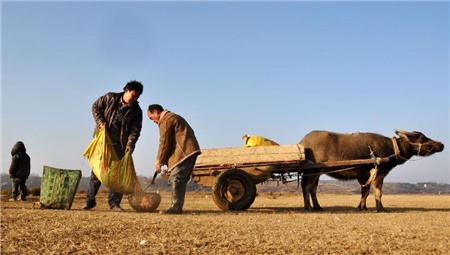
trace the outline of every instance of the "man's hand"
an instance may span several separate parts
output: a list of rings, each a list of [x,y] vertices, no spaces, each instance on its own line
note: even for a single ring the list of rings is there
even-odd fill
[[[128,151],[131,155],[134,151],[134,148],[133,148],[129,146],[128,145],[125,152],[127,153]]]
[[[155,170],[157,173],[161,173],[161,165],[157,164],[155,164]]]
[[[100,123],[100,129],[105,127],[106,125],[106,123],[102,123],[101,125]]]

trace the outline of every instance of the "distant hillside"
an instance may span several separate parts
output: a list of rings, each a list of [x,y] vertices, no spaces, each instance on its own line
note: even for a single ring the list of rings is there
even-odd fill
[[[156,190],[165,191],[171,191],[169,186],[168,181],[160,178],[157,178],[154,185],[151,185],[148,190],[152,191]],[[41,183],[41,176],[34,175],[30,175],[29,180],[28,178],[26,184],[28,188],[40,187]],[[7,174],[1,173],[1,190],[11,189],[11,180]],[[195,184],[194,182],[190,182],[187,186],[188,191],[208,191],[211,189],[204,188],[200,185]],[[82,177],[79,185],[78,190],[87,190],[89,183],[90,176],[88,177]],[[142,188],[148,187],[151,180],[151,178],[144,177],[142,176],[138,176],[139,181],[141,184]],[[107,188],[102,185],[101,188]]]
[[[450,184],[437,183],[431,182],[415,183],[417,184],[405,183],[384,183],[383,188],[383,194],[450,194]],[[335,180],[320,180],[318,188],[318,193],[354,194],[360,194],[361,187],[357,181],[346,181],[346,182]],[[269,182],[269,183],[258,184],[258,191],[263,193],[272,192],[276,193],[283,192],[301,192],[301,187],[297,187],[297,182],[290,183],[286,185],[280,183],[278,186],[276,182]]]
[[[450,184],[429,182],[415,183],[417,184],[405,183],[384,183],[383,188],[383,194],[450,194]],[[320,193],[353,194],[360,194],[360,185],[355,181],[350,181],[346,182],[334,180],[323,180],[319,182],[318,191]],[[301,192],[301,187],[297,187],[297,182],[292,182],[287,185],[275,182],[268,182],[266,183],[258,184],[257,187],[258,192],[263,193],[270,193],[268,192],[278,193]],[[155,184],[149,187],[148,191],[154,191],[158,190],[163,191],[170,191],[170,189],[168,181],[157,177]],[[189,182],[187,186],[187,191],[204,192],[210,192],[210,188],[198,185],[194,182]],[[27,188],[39,187],[41,184],[41,177],[36,175],[31,175],[27,182]],[[8,174],[1,174],[1,190],[10,189],[11,187],[11,181]],[[80,182],[78,190],[87,190],[89,183],[89,177],[83,177]],[[148,187],[151,179],[143,176],[137,176],[143,188]]]

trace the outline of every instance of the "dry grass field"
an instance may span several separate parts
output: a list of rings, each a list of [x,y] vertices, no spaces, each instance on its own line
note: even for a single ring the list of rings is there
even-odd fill
[[[76,198],[71,210],[55,210],[33,209],[33,202],[37,202],[38,198],[25,202],[10,202],[3,196],[1,202],[1,254],[406,254],[450,254],[449,242],[450,226],[450,195],[387,195],[383,197],[384,205],[391,213],[376,213],[373,196],[368,197],[369,212],[359,212],[354,209],[359,202],[359,195],[343,195],[319,194],[320,203],[326,211],[309,213],[304,210],[300,195],[260,194],[251,208],[244,212],[229,212],[219,211],[209,194],[201,193],[187,193],[184,215],[164,215],[157,213],[140,213],[132,210],[125,197],[122,204],[126,212],[113,212],[109,210],[105,193],[98,196],[98,206],[89,212],[79,210],[84,201],[82,195]],[[158,210],[168,209],[170,201],[170,194],[164,192],[162,203]]]

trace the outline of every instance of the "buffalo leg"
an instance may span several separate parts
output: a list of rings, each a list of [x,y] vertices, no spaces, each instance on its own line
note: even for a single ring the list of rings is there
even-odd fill
[[[366,200],[370,192],[370,185],[366,185],[368,186],[361,186],[361,198],[360,203],[357,208],[361,211],[367,211]]]
[[[373,191],[375,198],[377,210],[379,212],[387,212],[387,211],[383,206],[381,201],[382,193],[382,189],[384,178],[384,176],[380,175],[379,176],[378,175],[374,181],[373,190]]]
[[[316,181],[314,183],[311,189],[311,196],[313,204],[313,209],[317,211],[323,211],[323,208],[319,205],[317,197],[317,189],[319,181],[319,176]]]
[[[370,189],[371,185],[370,184],[368,185],[367,183],[370,177],[370,175],[368,174],[362,174],[358,176],[358,181],[361,186],[361,199],[359,204],[357,208],[358,209],[361,211],[367,211],[367,204],[366,206],[367,197],[368,197],[370,193]],[[367,171],[362,171],[361,169],[361,173],[365,173]]]
[[[301,181],[302,190],[304,202],[304,206],[305,210],[310,211],[312,210],[310,203],[309,190],[310,192],[311,184],[309,184],[309,177],[304,176]]]
[[[301,182],[303,195],[304,201],[304,206],[307,211],[311,211],[314,209],[311,207],[310,200],[310,194],[311,194],[315,184],[318,183],[318,176],[312,175],[314,176],[305,176],[303,177]],[[313,198],[313,200],[315,199],[317,203],[317,198]]]

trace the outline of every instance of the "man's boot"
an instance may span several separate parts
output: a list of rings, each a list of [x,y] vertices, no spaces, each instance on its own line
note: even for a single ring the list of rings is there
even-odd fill
[[[162,212],[164,213],[162,214],[182,214],[183,212],[182,208],[183,208],[185,196],[186,186],[186,184],[181,182],[174,182],[171,184],[172,190],[172,203],[171,207],[167,210]]]

